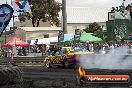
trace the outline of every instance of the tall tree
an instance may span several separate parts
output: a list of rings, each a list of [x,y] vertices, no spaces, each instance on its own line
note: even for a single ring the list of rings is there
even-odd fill
[[[31,18],[33,27],[38,27],[41,20],[43,22],[48,22],[46,21],[50,22],[51,25],[53,25],[53,24],[57,26],[59,26],[60,21],[59,20],[59,13],[61,9],[60,4],[61,3],[59,3],[54,0],[31,0],[30,5],[31,3],[31,13],[21,13],[19,16],[19,18],[20,22],[24,22],[26,20],[30,20]]]
[[[98,23],[94,22],[95,23],[91,23],[90,22],[89,27],[87,27],[83,30],[90,33],[93,33],[99,30],[102,31],[102,29],[100,25]]]
[[[95,22],[90,24],[89,25],[89,26],[84,29],[83,30],[88,33],[93,33],[93,35],[98,37],[104,40],[105,42],[107,38],[106,34],[107,36],[106,31],[107,30],[103,30],[99,24]]]

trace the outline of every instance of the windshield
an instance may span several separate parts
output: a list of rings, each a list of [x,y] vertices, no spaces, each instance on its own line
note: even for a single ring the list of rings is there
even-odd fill
[[[89,50],[86,50],[86,47],[74,47],[69,51],[74,52],[87,52]]]

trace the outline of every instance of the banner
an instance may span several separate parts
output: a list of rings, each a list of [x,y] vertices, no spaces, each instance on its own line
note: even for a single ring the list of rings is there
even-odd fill
[[[18,13],[27,12],[31,12],[30,6],[28,1],[26,0],[20,1],[16,0],[18,1],[13,1],[12,6],[13,4],[13,8],[15,13],[20,12]]]
[[[128,75],[85,75],[85,77],[87,80],[87,82],[92,83],[126,83],[130,82],[130,76]]]
[[[0,36],[1,36],[4,30],[5,30],[11,19],[13,14],[13,9],[10,5],[6,4],[2,4],[1,6],[0,4]]]

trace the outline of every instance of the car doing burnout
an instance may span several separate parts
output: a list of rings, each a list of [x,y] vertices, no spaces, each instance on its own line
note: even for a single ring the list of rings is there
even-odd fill
[[[53,66],[61,66],[67,68],[73,66],[75,66],[76,62],[77,64],[77,59],[76,59],[78,55],[85,54],[92,54],[95,52],[90,52],[86,51],[82,50],[84,51],[80,51],[78,48],[79,51],[76,50],[78,49],[74,49],[71,47],[62,47],[61,51],[55,53],[57,54],[53,55],[50,55],[46,56],[45,61],[44,59],[45,65],[47,68],[51,68]]]

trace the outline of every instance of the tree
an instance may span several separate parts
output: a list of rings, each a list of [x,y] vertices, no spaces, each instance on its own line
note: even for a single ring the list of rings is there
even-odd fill
[[[107,38],[107,36],[106,31],[103,30],[100,25],[95,22],[90,24],[89,25],[89,26],[84,29],[83,30],[88,33],[93,33],[93,35],[98,37],[104,40],[105,42]]]
[[[107,31],[105,30],[96,30],[98,31],[94,32],[94,36],[96,36],[100,38],[105,41],[107,40]]]
[[[25,20],[30,20],[31,18],[33,27],[38,27],[40,22],[40,21],[45,22],[49,21],[52,26],[53,24],[57,26],[59,26],[60,21],[59,20],[59,13],[61,9],[60,4],[54,0],[31,0],[30,5],[31,3],[31,13],[23,13],[19,14],[19,18],[20,22],[25,22]]]
[[[102,30],[102,29],[100,25],[95,22],[90,24],[89,23],[89,27],[87,27],[83,30],[86,32],[93,33],[99,30],[103,31]]]

